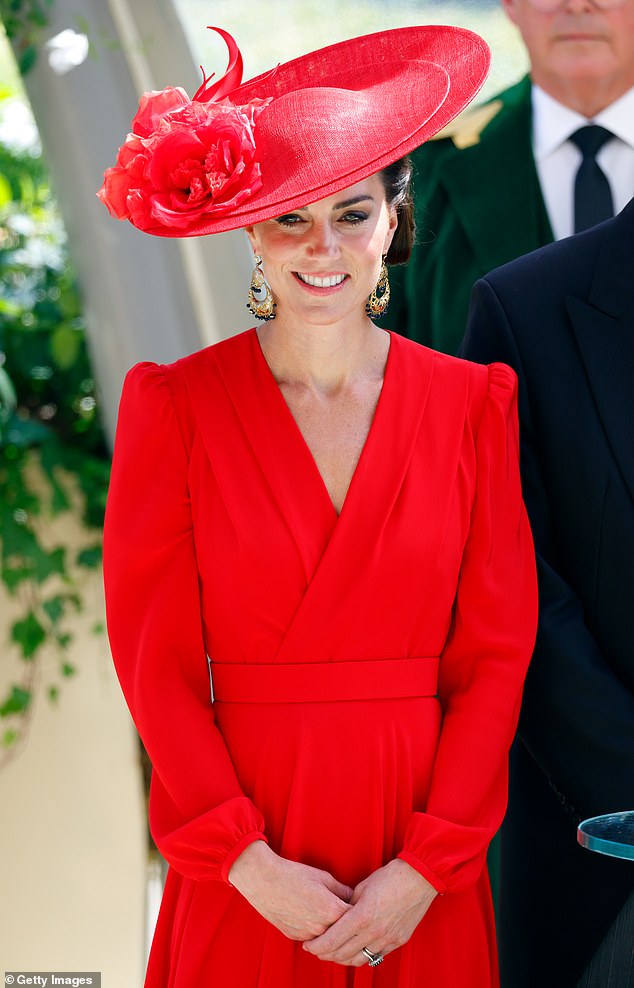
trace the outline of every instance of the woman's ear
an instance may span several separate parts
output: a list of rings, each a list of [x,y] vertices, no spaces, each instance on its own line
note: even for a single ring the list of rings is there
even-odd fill
[[[383,256],[387,254],[398,226],[398,216],[396,208],[392,205],[388,206],[389,212],[389,225],[384,244],[384,248],[382,252]]]
[[[253,225],[244,228],[250,243],[252,249],[255,255],[260,253],[255,232],[255,229]]]

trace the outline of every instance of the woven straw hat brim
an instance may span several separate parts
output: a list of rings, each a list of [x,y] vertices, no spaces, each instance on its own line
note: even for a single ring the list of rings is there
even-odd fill
[[[263,221],[327,197],[368,177],[405,155],[440,131],[471,102],[485,81],[491,56],[484,39],[469,30],[451,26],[428,25],[415,28],[401,28],[340,42],[288,62],[234,89],[228,97],[236,106],[254,99],[272,99],[258,118],[256,132],[257,158],[261,167],[263,186],[248,200],[229,214],[206,217],[181,236],[196,236],[224,232]],[[175,232],[158,225],[147,232],[160,236],[175,236]]]

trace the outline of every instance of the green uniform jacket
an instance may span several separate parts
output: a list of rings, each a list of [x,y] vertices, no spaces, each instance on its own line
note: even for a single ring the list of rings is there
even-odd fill
[[[471,289],[476,280],[498,266],[554,240],[539,184],[531,144],[531,88],[528,76],[484,105],[464,113],[440,138],[428,142],[413,153],[415,210],[418,240],[407,268],[391,268],[392,302],[380,324],[436,349],[455,354],[464,335]]]

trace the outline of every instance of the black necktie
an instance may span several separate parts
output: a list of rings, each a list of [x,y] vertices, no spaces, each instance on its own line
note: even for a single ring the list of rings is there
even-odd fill
[[[596,156],[605,143],[614,136],[610,131],[598,125],[588,125],[581,128],[571,135],[569,139],[579,148],[583,157],[576,175],[574,193],[575,233],[584,230],[614,215],[612,195],[608,180],[596,161]]]

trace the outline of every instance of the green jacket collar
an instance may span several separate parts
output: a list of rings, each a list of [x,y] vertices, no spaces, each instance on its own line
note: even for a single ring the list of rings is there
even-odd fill
[[[440,181],[463,226],[482,271],[488,271],[510,259],[551,241],[553,237],[540,188],[531,146],[531,86],[529,77],[525,77],[517,84],[496,97],[503,105],[481,132],[479,141],[461,150],[454,146],[451,153],[443,157]]]

